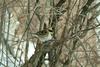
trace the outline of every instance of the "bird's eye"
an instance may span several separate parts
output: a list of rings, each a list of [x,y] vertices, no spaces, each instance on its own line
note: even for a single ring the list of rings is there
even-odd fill
[[[54,32],[51,30],[49,30],[49,32]]]

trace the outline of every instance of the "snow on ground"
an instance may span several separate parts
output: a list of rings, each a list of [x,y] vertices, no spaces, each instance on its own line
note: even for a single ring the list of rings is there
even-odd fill
[[[13,57],[9,52],[8,55],[6,54],[6,46],[0,46],[0,67],[4,67],[4,65],[7,65],[7,62],[6,61],[8,61],[8,67],[14,67],[15,60]],[[26,47],[26,42],[24,42],[20,44],[20,47],[17,54],[17,59],[18,61],[16,61],[16,64],[15,64],[17,67],[20,67],[21,64],[23,64],[25,61],[24,61],[25,59],[24,58],[25,58],[25,47]],[[35,48],[34,47],[35,44],[32,43],[32,42],[29,42],[29,49],[28,49],[28,59],[34,54]],[[14,53],[16,53],[18,48],[17,48],[18,46],[17,46],[14,48]],[[7,58],[9,59],[7,60]],[[16,54],[13,54],[16,55]],[[20,57],[22,57],[20,58]],[[1,64],[1,63],[3,63]],[[2,65],[2,64],[4,64]],[[3,48],[2,47],[3,47]],[[7,56],[6,56],[7,55]]]

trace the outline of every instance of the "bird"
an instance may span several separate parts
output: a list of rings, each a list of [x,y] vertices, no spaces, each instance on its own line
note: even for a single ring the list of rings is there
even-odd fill
[[[48,28],[43,30],[42,30],[35,33],[33,33],[37,36],[35,37],[38,37],[41,42],[44,43],[45,47],[49,42],[50,41],[53,39],[53,32],[52,28]],[[44,62],[48,64],[49,62],[48,58],[49,59],[48,53],[47,51]]]
[[[45,42],[51,40],[53,37],[53,30],[51,28],[47,28],[49,29],[46,29],[39,31],[35,33],[31,33],[35,35],[32,36],[35,36],[41,40],[39,41]]]

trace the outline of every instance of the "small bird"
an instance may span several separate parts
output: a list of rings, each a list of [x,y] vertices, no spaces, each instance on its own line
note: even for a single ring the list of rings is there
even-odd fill
[[[32,33],[36,35],[36,37],[38,37],[40,41],[46,44],[47,42],[53,38],[53,32],[52,28],[47,28],[49,29],[45,29],[38,32],[36,33]],[[48,61],[49,57],[47,52],[46,54],[44,62],[45,62],[47,66],[49,63],[49,59]]]
[[[37,37],[43,42],[45,42],[51,40],[53,37],[53,32],[51,28],[47,29],[45,29],[36,33],[32,33],[36,35],[36,37]]]

